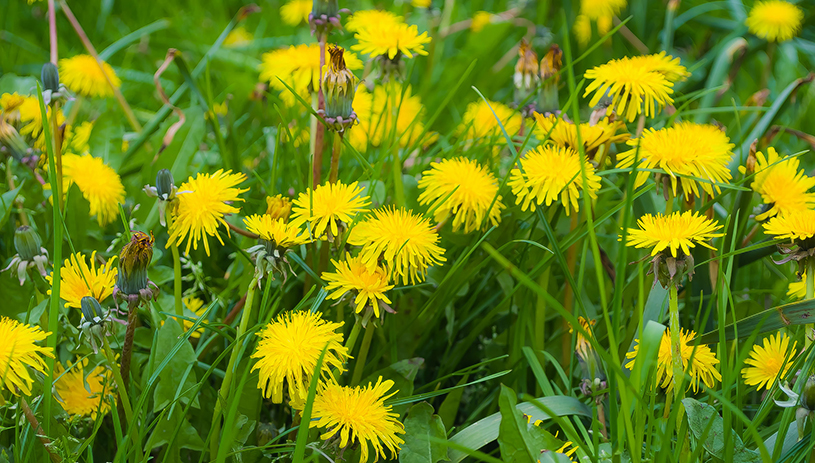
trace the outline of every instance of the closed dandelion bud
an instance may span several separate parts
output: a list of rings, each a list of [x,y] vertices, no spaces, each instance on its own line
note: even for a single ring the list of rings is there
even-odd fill
[[[147,268],[152,258],[154,239],[152,235],[137,231],[131,236],[131,240],[123,247],[119,257],[118,274],[117,281],[114,291],[116,296],[128,301],[129,304],[134,304],[140,301],[146,302],[156,297],[159,289],[148,280]]]
[[[2,118],[0,118],[0,145],[9,151],[12,156],[20,162],[29,155],[30,148],[12,125],[8,123]]]
[[[83,335],[87,337],[95,353],[98,352],[99,344],[96,343],[105,336],[107,331],[107,313],[101,306],[98,300],[91,296],[84,296],[81,300],[81,304],[82,318],[80,324],[80,328],[81,332],[80,337]]]
[[[559,110],[558,85],[559,81],[559,75],[562,65],[562,51],[557,44],[552,44],[549,50],[540,63],[540,74],[543,86],[539,101],[539,111],[543,113],[553,113]]]
[[[292,203],[290,199],[281,195],[277,195],[275,196],[266,198],[267,207],[266,214],[270,216],[273,220],[280,219],[287,223],[292,210]]]
[[[37,256],[42,255],[42,249],[41,240],[37,232],[32,228],[28,226],[21,226],[15,231],[14,242],[15,248],[21,259],[28,261],[32,261]]]
[[[158,197],[166,201],[175,193],[176,189],[174,185],[174,179],[172,173],[167,169],[162,169],[157,173],[156,180],[156,184],[155,186]]]
[[[312,28],[312,33],[316,32],[320,34],[326,33],[331,26],[341,28],[340,19],[340,10],[337,0],[313,0],[312,10],[309,16],[309,22]]]
[[[43,86],[43,91],[50,91],[53,93],[59,92],[59,75],[57,67],[52,63],[48,62],[43,65],[41,72],[41,79]]]
[[[323,90],[325,95],[325,116],[326,124],[330,129],[341,132],[350,127],[357,119],[352,107],[357,79],[347,68],[343,56],[344,50],[340,47],[332,45],[329,50],[330,60],[322,81]]]
[[[514,78],[515,92],[515,103],[519,105],[527,102],[532,94],[536,91],[539,80],[538,73],[539,67],[537,55],[531,47],[531,45],[524,39],[521,43],[518,51],[519,55],[518,61],[515,68]]]
[[[800,396],[800,406],[810,411],[815,411],[815,375],[808,378],[803,388],[802,392]]]

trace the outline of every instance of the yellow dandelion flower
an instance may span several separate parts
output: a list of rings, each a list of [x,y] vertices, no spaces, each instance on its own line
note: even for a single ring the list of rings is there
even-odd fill
[[[677,195],[677,188],[679,185],[687,200],[692,196],[700,197],[700,188],[711,196],[721,191],[718,184],[728,184],[731,176],[728,164],[733,155],[732,150],[734,146],[723,130],[713,125],[698,124],[690,122],[680,122],[671,127],[655,130],[650,128],[645,130],[640,137],[626,142],[633,148],[618,155],[618,168],[631,168],[634,164],[635,160],[639,160],[638,169],[662,169],[670,178],[673,194]],[[642,170],[637,173],[635,186],[640,187],[652,173],[648,171]]]
[[[802,272],[800,281],[790,282],[788,286],[787,296],[794,299],[799,300],[806,298],[806,272]]]
[[[379,24],[385,24],[393,27],[399,24],[403,23],[403,17],[396,15],[390,11],[380,10],[363,10],[354,12],[347,20],[343,27],[350,32],[356,32],[373,26]]]
[[[680,65],[680,58],[669,55],[664,51],[657,54],[645,55],[628,58],[631,62],[646,69],[651,72],[656,72],[663,75],[671,82],[677,82],[685,79],[691,75],[684,66]]]
[[[716,249],[706,242],[715,237],[722,237],[724,233],[716,233],[721,227],[717,222],[691,211],[675,212],[668,216],[661,214],[654,215],[646,214],[639,219],[637,229],[628,229],[627,240],[627,245],[637,248],[644,248],[653,247],[651,255],[654,256],[666,249],[670,249],[671,255],[676,258],[680,250],[685,255],[690,255],[690,248],[694,248],[697,244],[712,249]]]
[[[580,13],[587,16],[590,19],[596,21],[602,18],[609,17],[609,18],[620,13],[627,5],[627,0],[580,0]]]
[[[499,143],[506,143],[498,121],[499,119],[509,135],[514,136],[519,132],[523,118],[518,112],[499,102],[489,101],[489,105],[482,100],[469,103],[456,132],[459,136],[471,140],[476,140],[482,138],[493,138]]]
[[[515,204],[522,204],[522,210],[530,209],[535,212],[536,207],[544,203],[549,206],[560,198],[568,217],[571,209],[579,210],[578,199],[583,188],[583,174],[581,170],[581,163],[580,156],[574,149],[550,145],[544,145],[530,151],[520,161],[523,172],[516,166],[512,169],[508,183],[516,197]],[[582,166],[591,199],[596,198],[596,194],[600,187],[600,177],[596,175],[594,167],[587,161],[583,161]]]
[[[228,227],[223,215],[230,213],[237,213],[240,209],[227,202],[244,201],[237,196],[249,190],[236,187],[247,178],[243,173],[232,173],[221,169],[212,174],[199,173],[195,178],[191,177],[179,187],[179,191],[187,192],[178,196],[178,201],[173,222],[169,230],[170,235],[166,247],[170,247],[173,244],[179,245],[187,238],[185,253],[189,253],[190,246],[197,250],[198,243],[203,241],[205,251],[208,256],[210,252],[207,236],[215,236],[223,246],[223,242],[218,233],[218,228],[221,224]]]
[[[783,333],[774,334],[763,340],[763,346],[757,344],[753,346],[748,359],[744,362],[746,366],[742,368],[742,375],[747,386],[756,386],[758,391],[764,388],[768,390],[773,386],[778,378],[786,375],[795,360],[797,342],[793,342],[792,347],[788,347],[791,339]]]
[[[794,242],[801,242],[815,236],[815,210],[796,211],[784,216],[778,215],[769,220],[763,224],[765,234],[772,235],[777,239],[788,239]]]
[[[77,55],[70,58],[60,59],[59,64],[59,73],[60,81],[71,91],[77,94],[88,97],[98,97],[102,98],[112,96],[114,92],[112,86],[119,89],[121,82],[113,69],[103,60],[101,70],[95,58],[89,55]]]
[[[595,106],[607,93],[612,100],[607,111],[609,115],[614,111],[625,119],[631,122],[641,113],[648,117],[655,116],[666,106],[674,102],[670,95],[673,93],[673,83],[663,74],[652,70],[649,66],[627,57],[613,60],[589,70],[583,75],[592,82],[586,87],[584,97],[594,92],[590,105]]]
[[[80,252],[72,255],[65,260],[60,272],[60,297],[66,302],[64,307],[81,308],[81,299],[86,296],[91,296],[101,302],[112,294],[118,273],[118,268],[113,266],[116,257],[114,256],[105,263],[97,268],[96,263],[96,251],[93,251],[90,260],[90,266],[86,261],[86,256]],[[49,285],[53,285],[52,276],[48,275],[46,279]],[[50,288],[46,294],[51,295]]]
[[[696,393],[701,382],[709,388],[714,387],[716,381],[721,381],[721,374],[716,370],[716,366],[719,362],[714,352],[706,345],[693,346],[692,340],[696,337],[696,332],[680,329],[680,336],[681,342],[680,351],[683,369],[691,379],[687,389],[692,389]],[[673,388],[673,365],[670,335],[670,329],[666,329],[660,343],[657,364],[657,372],[656,381],[670,393]],[[626,358],[631,359],[625,366],[632,370],[639,350],[639,339],[632,352],[626,353]],[[687,367],[692,356],[692,363]]]
[[[420,142],[424,145],[430,144],[437,138],[437,134],[431,133],[425,133],[424,139],[418,140],[426,130],[422,120],[424,113],[424,107],[419,97],[413,94],[410,86],[405,87],[403,94],[401,84],[392,81],[387,84],[376,86],[371,94],[363,85],[357,89],[352,105],[357,116],[358,122],[354,129],[347,132],[351,145],[361,152],[365,151],[368,145],[375,146],[380,146],[383,141],[388,141],[395,128],[395,133],[400,136],[399,143],[402,148]],[[394,116],[397,112],[396,120],[394,123]]]
[[[311,234],[315,237],[320,237],[327,232],[330,237],[336,237],[351,223],[357,214],[366,212],[370,203],[369,196],[362,195],[365,189],[356,182],[346,185],[339,181],[316,186],[313,192],[309,189],[304,193],[300,193],[299,197],[293,201],[292,225],[300,227],[309,222],[311,229]]]
[[[204,301],[197,297],[191,296],[187,296],[182,299],[184,308],[186,309],[185,315],[194,320],[181,320],[183,323],[183,328],[185,332],[192,328],[196,320],[202,317],[206,313],[207,307],[204,303]],[[204,331],[204,327],[199,327],[198,329],[190,334],[190,338],[195,339],[199,339]],[[165,322],[163,319],[159,325],[163,326]]]
[[[312,0],[291,0],[280,8],[280,14],[283,21],[285,23],[292,26],[296,26],[303,22],[308,22],[312,9],[313,4]]]
[[[589,358],[590,353],[593,349],[592,345],[586,337],[582,333],[578,332],[577,335],[575,351],[584,359]],[[578,321],[580,325],[585,331],[591,335],[593,328],[597,321],[592,319],[587,319],[583,316],[579,316]],[[570,325],[569,332],[572,333],[575,331]]]
[[[26,325],[10,318],[2,317],[0,321],[0,369],[3,386],[14,395],[21,393],[26,396],[31,395],[33,380],[27,367],[31,368],[42,373],[46,372],[47,365],[41,356],[54,358],[53,349],[49,347],[41,347],[34,343],[44,340],[51,333],[42,331],[38,326]]]
[[[761,195],[763,203],[768,206],[766,211],[756,216],[756,220],[761,221],[777,215],[786,215],[815,207],[815,193],[808,192],[815,184],[815,178],[807,176],[803,169],[799,170],[800,160],[796,157],[781,158],[773,147],[767,149],[767,156],[760,152],[756,153],[755,175],[751,186],[753,190]],[[745,170],[741,166],[739,170]]]
[[[572,28],[578,42],[581,47],[586,47],[590,42],[592,35],[592,30],[591,21],[588,16],[581,14],[576,17]]]
[[[411,0],[411,5],[416,8],[429,8],[432,2],[431,0]]]
[[[78,416],[89,416],[95,421],[100,412],[103,417],[110,411],[110,402],[113,396],[113,377],[111,371],[101,366],[96,366],[85,375],[85,368],[89,364],[86,358],[80,364],[74,364],[72,369],[70,363],[67,371],[59,362],[55,368],[55,376],[59,378],[54,384],[57,399],[63,408],[69,415]]]
[[[286,223],[282,218],[274,218],[270,215],[255,215],[244,218],[244,223],[248,231],[257,235],[263,240],[274,243],[275,247],[286,248],[290,248],[304,243],[308,241],[308,237],[302,233],[302,229],[291,223]]]
[[[759,37],[771,42],[782,42],[790,40],[796,36],[801,29],[803,21],[804,13],[798,6],[783,0],[770,0],[766,1],[756,1],[745,22],[749,31]]]
[[[30,96],[22,96],[15,93],[12,94],[6,93],[0,97],[0,107],[3,119],[8,123],[19,127],[19,131],[20,135],[29,137],[34,143],[34,148],[45,151],[45,141],[42,120],[42,114],[40,110],[38,98]],[[58,125],[64,124],[65,118],[62,110],[56,112],[56,121]],[[46,106],[49,122],[51,122],[52,116],[50,107]]]
[[[238,26],[231,31],[224,40],[223,45],[228,48],[236,47],[240,46],[245,45],[253,41],[253,35],[242,26]],[[310,12],[311,5],[309,0],[309,10]]]
[[[90,215],[96,215],[99,225],[103,226],[117,219],[119,215],[119,205],[125,202],[125,191],[121,179],[114,169],[106,165],[102,159],[94,157],[89,154],[81,155],[67,154],[62,157],[63,167],[63,175],[66,192],[72,183],[77,186],[85,199],[90,203]]]
[[[326,428],[324,433],[320,436],[322,440],[328,440],[336,436],[340,439],[339,446],[344,449],[359,443],[361,453],[359,463],[367,463],[372,448],[375,463],[380,457],[388,458],[384,449],[390,450],[390,458],[395,458],[404,441],[397,435],[405,433],[403,424],[398,421],[399,415],[393,412],[391,407],[383,403],[399,391],[388,392],[395,384],[390,380],[383,381],[380,376],[374,386],[370,383],[364,387],[341,386],[332,381],[321,386],[313,402],[311,428]]]
[[[388,310],[391,302],[385,293],[394,287],[388,284],[388,276],[385,270],[378,266],[371,268],[359,256],[351,257],[350,253],[346,253],[346,258],[342,261],[331,260],[335,268],[335,272],[325,272],[320,276],[329,283],[324,289],[330,294],[326,297],[331,300],[340,299],[350,292],[355,295],[353,301],[355,305],[355,313],[360,313],[367,307],[371,307],[376,318],[380,317],[380,304],[385,303],[384,310]]]
[[[303,98],[308,99],[313,91],[319,88],[320,82],[320,48],[318,43],[304,44],[276,50],[263,54],[261,63],[259,67],[261,81],[269,83],[271,87],[279,91],[283,102],[291,107],[297,104],[296,99],[281,81],[285,82]],[[347,51],[344,55],[347,69],[352,71],[362,69],[364,63],[354,54]],[[329,53],[326,49],[326,63],[330,62]]]
[[[251,357],[258,359],[251,371],[259,370],[259,379],[258,388],[262,389],[266,398],[271,397],[274,403],[282,403],[283,395],[283,385],[285,380],[290,398],[298,398],[305,395],[321,352],[328,345],[321,369],[321,377],[325,379],[332,376],[331,369],[335,369],[340,373],[344,372],[343,364],[349,357],[346,347],[342,345],[344,336],[336,331],[343,323],[334,323],[323,320],[319,312],[297,311],[283,313],[270,323],[258,334],[260,341]]]
[[[394,60],[398,54],[412,59],[414,55],[428,55],[423,46],[431,41],[426,32],[419,34],[417,26],[400,23],[396,24],[380,23],[375,23],[364,29],[358,30],[355,34],[358,43],[352,46],[352,49],[371,56],[387,55],[388,59]]]
[[[492,14],[488,12],[484,11],[477,11],[473,16],[471,22],[470,29],[473,33],[477,33],[483,30],[487,25],[491,23],[492,19]]]
[[[610,144],[625,142],[631,137],[627,132],[617,133],[621,130],[625,131],[625,124],[619,120],[612,122],[605,118],[594,125],[583,123],[579,124],[580,138],[580,143],[578,143],[578,126],[573,123],[552,114],[545,115],[535,112],[534,116],[537,123],[534,129],[535,134],[540,141],[548,136],[548,143],[578,151],[581,146],[588,157],[592,159],[602,145],[607,153]]]
[[[69,131],[69,127],[66,127],[66,137],[64,143],[71,152],[84,154],[89,151],[89,141],[94,124],[94,122],[86,121],[74,127],[70,127],[70,136],[67,135]]]
[[[270,216],[274,219],[283,219],[284,221],[288,221],[292,207],[292,203],[291,199],[280,194],[272,197],[266,197],[267,208],[265,214]]]
[[[383,207],[372,212],[372,216],[352,228],[347,243],[356,246],[363,246],[360,255],[369,267],[375,267],[381,259],[388,273],[395,281],[400,279],[404,285],[424,281],[429,266],[445,263],[444,250],[438,246],[440,238],[430,221],[403,208]]]
[[[459,157],[432,163],[430,169],[424,171],[418,185],[422,192],[418,199],[420,205],[429,204],[430,210],[435,210],[434,217],[437,223],[443,223],[453,216],[453,232],[463,227],[466,234],[488,225],[485,219],[489,216],[489,222],[496,226],[501,222],[501,212],[505,207],[502,202],[502,197],[498,194],[498,183],[491,172],[474,160]]]

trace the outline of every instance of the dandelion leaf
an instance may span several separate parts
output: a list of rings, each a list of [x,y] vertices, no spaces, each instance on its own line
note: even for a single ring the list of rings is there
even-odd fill
[[[403,463],[436,463],[443,460],[448,460],[447,448],[443,443],[446,439],[446,433],[444,424],[439,416],[435,414],[432,406],[426,402],[421,402],[411,408],[404,423],[405,429],[404,444],[401,449],[398,460]],[[431,438],[438,439],[443,442],[434,442]]]
[[[691,398],[687,398],[682,401],[687,411],[689,426],[695,439],[702,441],[704,448],[712,455],[719,459],[725,459],[725,447],[723,421],[713,407]],[[735,463],[757,463],[762,461],[757,452],[747,449],[738,435],[731,429],[731,436],[727,444],[733,448],[731,461]]]
[[[154,392],[154,411],[158,412],[169,405],[179,397],[181,404],[186,405],[192,398],[194,407],[198,408],[198,397],[194,395],[194,386],[197,382],[194,370],[187,372],[188,367],[196,364],[197,360],[194,350],[189,342],[186,342],[170,361],[167,367],[163,369],[159,375],[159,380]],[[184,333],[178,323],[173,320],[168,320],[159,328],[156,352],[161,356],[171,352],[176,343],[183,337]]]

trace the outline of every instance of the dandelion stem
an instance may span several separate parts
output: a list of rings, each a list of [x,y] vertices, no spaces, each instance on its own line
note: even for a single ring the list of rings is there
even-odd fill
[[[171,251],[173,258],[174,286],[174,303],[176,315],[179,317],[184,317],[184,312],[182,298],[182,291],[181,268],[180,255],[177,245],[173,240],[171,247]],[[168,211],[167,216],[167,230],[169,231],[173,222],[173,215],[171,211]],[[183,324],[182,318],[178,318],[178,323]]]
[[[141,462],[142,458],[139,433],[139,427],[135,424],[129,396],[119,366],[116,362],[115,357],[107,339],[104,335],[102,338],[106,358],[111,367],[115,382],[117,386],[118,398],[118,404],[123,409],[126,421],[126,427],[132,431],[131,436],[136,454],[136,460]]]
[[[351,385],[358,385],[362,378],[365,362],[366,362],[372,339],[374,331],[374,326],[372,322],[366,327],[360,350],[355,365]]]
[[[320,184],[321,178],[322,156],[325,132],[325,126],[318,120],[316,126],[316,131],[313,135],[315,142],[313,160],[313,185],[316,186]],[[325,63],[327,32],[323,32],[319,34],[320,57],[318,97],[318,111],[325,111],[325,100],[322,88],[322,72]]]
[[[334,135],[331,163],[329,179],[330,184],[336,183],[338,180],[338,175],[339,161],[341,153],[342,148],[343,132],[335,132]]]
[[[133,342],[136,324],[138,320],[138,311],[139,303],[133,304],[128,303],[128,315],[127,324],[124,341],[122,348],[121,367],[123,382],[126,391],[129,391],[129,381]]]
[[[815,260],[811,257],[807,259],[806,270],[806,299],[809,300],[815,298]],[[808,348],[812,342],[810,335],[815,325],[811,324],[805,324],[805,347]]]
[[[62,459],[50,449],[51,441],[46,436],[35,415],[34,415],[24,397],[20,395],[20,403],[23,410],[24,414],[34,430],[36,435],[43,445],[50,458],[53,462],[58,463],[62,461]]]
[[[212,422],[212,428],[210,444],[210,455],[213,460],[217,458],[220,441],[219,437],[221,425],[220,416],[222,409],[222,401],[224,404],[229,397],[234,370],[240,351],[239,345],[247,330],[252,311],[254,298],[258,282],[258,278],[253,278],[247,290],[246,301],[242,312],[241,319],[236,335],[235,342],[228,364],[222,384],[218,394],[218,399],[215,403]]]
[[[681,399],[681,391],[682,379],[684,376],[684,370],[682,365],[680,328],[678,308],[678,291],[676,283],[671,282],[669,292],[670,331],[671,337],[671,347],[673,367],[673,384],[674,394],[678,403]]]
[[[345,346],[347,349],[347,354],[351,355],[355,346],[358,335],[361,329],[361,323],[357,320],[354,325],[351,332],[348,337],[346,341]]]

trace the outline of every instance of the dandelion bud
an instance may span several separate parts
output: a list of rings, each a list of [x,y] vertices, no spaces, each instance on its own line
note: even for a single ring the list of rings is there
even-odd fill
[[[132,305],[140,301],[146,302],[157,297],[158,289],[153,283],[148,280],[147,268],[152,258],[154,239],[152,235],[136,231],[131,237],[131,241],[124,245],[119,257],[118,274],[117,282],[114,291],[115,295]]]
[[[97,299],[91,296],[84,296],[81,300],[81,306],[82,315],[85,320],[90,322],[99,321],[104,313],[104,311],[101,306]]]
[[[84,335],[89,341],[94,352],[98,354],[98,349],[100,345],[99,340],[103,339],[107,334],[108,328],[107,312],[101,306],[98,300],[91,296],[86,296],[81,299],[81,306],[82,316],[79,327],[81,331],[80,338]]]
[[[292,208],[292,201],[288,198],[280,194],[275,196],[266,198],[267,207],[266,214],[270,216],[273,220],[282,219],[284,222],[288,221]]]
[[[5,272],[11,270],[11,276],[17,275],[20,285],[23,285],[26,279],[28,268],[36,266],[41,276],[45,277],[46,273],[45,266],[48,261],[48,254],[45,248],[41,247],[41,239],[35,230],[28,226],[21,226],[15,231],[14,242],[17,253],[12,259],[9,265],[1,271]]]
[[[515,103],[519,105],[527,102],[532,94],[536,91],[539,81],[538,72],[539,68],[537,55],[531,47],[529,43],[524,39],[521,43],[518,51],[519,58],[515,68],[514,79],[515,89]]]
[[[327,34],[331,27],[341,28],[340,17],[340,11],[337,0],[313,0],[312,10],[309,16],[309,24],[311,25],[312,33],[317,33],[318,35]]]
[[[559,75],[562,65],[562,51],[557,44],[552,44],[549,50],[540,63],[540,74],[543,84],[543,88],[539,100],[539,111],[543,113],[553,113],[559,110],[558,86],[559,80]]]
[[[810,411],[815,411],[815,375],[808,378],[803,388],[802,392],[800,396],[800,406]]]
[[[171,172],[167,169],[162,169],[157,173],[156,180],[156,190],[158,197],[166,201],[169,197],[175,193],[176,189],[174,185],[174,180]]]
[[[41,72],[41,80],[43,84],[43,91],[49,91],[56,94],[59,90],[59,75],[57,67],[53,63],[49,62],[43,65]]]
[[[327,126],[331,129],[340,132],[352,126],[356,119],[352,106],[357,78],[347,69],[343,56],[344,50],[340,47],[332,45],[329,50],[330,56],[328,67],[323,77],[322,84],[325,96],[325,118]]]

